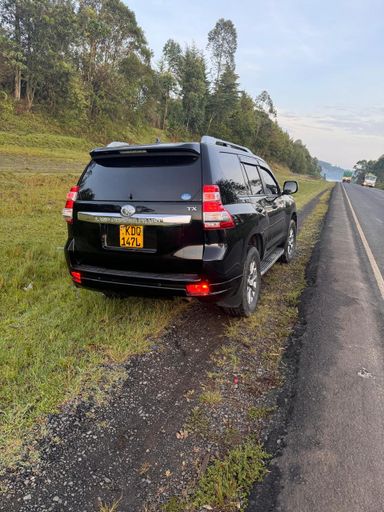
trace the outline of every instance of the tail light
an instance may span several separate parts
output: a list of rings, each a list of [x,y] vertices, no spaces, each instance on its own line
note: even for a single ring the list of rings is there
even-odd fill
[[[224,207],[222,203],[219,187],[216,185],[204,185],[203,190],[203,216],[204,228],[208,230],[211,229],[223,229],[232,228],[235,226],[234,221],[231,215]]]
[[[70,273],[73,281],[76,283],[81,284],[82,280],[82,277],[80,272],[72,271]]]
[[[71,224],[73,221],[73,207],[78,195],[79,187],[80,186],[72,186],[66,197],[66,203],[64,208],[62,212],[64,218],[66,222]]]
[[[187,284],[186,287],[186,291],[187,295],[192,296],[205,296],[209,294],[210,292],[210,285],[208,281],[199,281],[201,282]]]

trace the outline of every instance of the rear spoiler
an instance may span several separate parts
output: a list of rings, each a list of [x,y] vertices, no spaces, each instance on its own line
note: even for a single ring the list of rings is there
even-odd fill
[[[121,145],[115,145],[107,147],[95,148],[90,152],[90,156],[94,159],[106,157],[131,156],[142,156],[149,155],[153,156],[158,155],[168,156],[177,154],[182,155],[192,154],[199,155],[200,153],[200,143],[194,143],[164,144],[158,144],[130,146],[130,145],[122,143]]]

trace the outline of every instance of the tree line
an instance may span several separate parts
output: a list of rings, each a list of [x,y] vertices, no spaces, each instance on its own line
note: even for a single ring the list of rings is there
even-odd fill
[[[84,131],[107,131],[106,127],[132,125],[152,126],[167,131],[170,136],[188,138],[205,133],[248,146],[260,156],[286,164],[296,173],[319,175],[319,165],[300,140],[293,141],[278,125],[276,109],[267,91],[263,91],[255,98],[240,88],[236,71],[237,32],[232,20],[219,19],[208,35],[205,53],[192,44],[182,48],[177,41],[170,39],[165,43],[160,61],[155,66],[151,64],[152,54],[143,31],[137,23],[134,12],[120,0],[0,0],[0,106],[11,99],[20,109],[42,111]]]

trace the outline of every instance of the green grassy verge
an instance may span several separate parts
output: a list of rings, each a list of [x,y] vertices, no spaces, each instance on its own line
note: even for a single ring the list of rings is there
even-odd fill
[[[66,237],[66,226],[60,214],[66,192],[76,179],[72,176],[50,175],[1,174],[0,213],[2,221],[0,225],[0,332],[0,461],[8,464],[19,450],[24,433],[42,416],[55,411],[58,405],[79,393],[86,382],[97,382],[107,370],[100,367],[101,363],[125,361],[130,355],[141,353],[150,347],[149,338],[156,336],[179,310],[182,303],[174,301],[171,309],[169,301],[144,299],[107,300],[100,294],[75,289],[70,282],[64,262],[63,247]]]
[[[168,140],[167,134],[154,128],[125,126],[118,129],[113,126],[95,128],[90,126],[79,127],[72,123],[72,127],[66,123],[64,128],[55,120],[50,118],[46,115],[27,113],[21,115],[0,112],[0,122],[2,129],[0,133],[0,171],[39,172],[75,172],[80,173],[89,159],[89,151],[95,147],[104,145],[112,140],[116,140],[145,143],[154,142],[158,137],[164,141]]]
[[[225,453],[210,464],[197,483],[185,491],[189,498],[174,497],[162,508],[166,512],[197,512],[203,509],[220,512],[246,509],[248,493],[253,483],[262,480],[267,471],[265,462],[269,458],[262,447],[261,438],[262,427],[267,417],[275,411],[275,405],[260,405],[271,390],[280,386],[283,379],[281,361],[287,340],[298,320],[298,304],[302,292],[306,285],[305,271],[314,246],[319,238],[322,221],[327,210],[330,193],[325,193],[312,213],[306,220],[298,237],[298,253],[290,265],[276,264],[263,279],[262,295],[255,314],[246,319],[235,319],[230,322],[227,332],[229,341],[213,356],[216,367],[207,377],[212,388],[220,389],[220,401],[209,402],[202,400],[202,404],[195,408],[191,417],[185,428],[210,445],[215,442],[217,451]],[[222,417],[228,409],[236,420],[231,422],[232,446],[226,433],[220,435],[220,423],[217,419]],[[234,374],[239,378],[239,389],[233,390],[232,378]]]

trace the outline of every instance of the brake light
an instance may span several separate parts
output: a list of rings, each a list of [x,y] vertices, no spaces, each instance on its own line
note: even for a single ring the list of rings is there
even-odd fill
[[[73,221],[73,207],[78,195],[79,187],[80,186],[72,186],[66,197],[66,201],[65,206],[62,212],[64,218],[66,222],[71,224]]]
[[[75,271],[71,271],[70,273],[73,281],[76,283],[81,284],[82,280],[82,277],[80,272]]]
[[[209,294],[210,292],[210,286],[208,281],[201,281],[197,283],[191,283],[186,285],[186,289],[187,295],[192,296],[205,296]]]
[[[204,185],[203,190],[203,216],[204,228],[208,230],[211,229],[226,229],[235,227],[234,221],[231,215],[224,207],[222,203],[219,187],[216,185]]]

